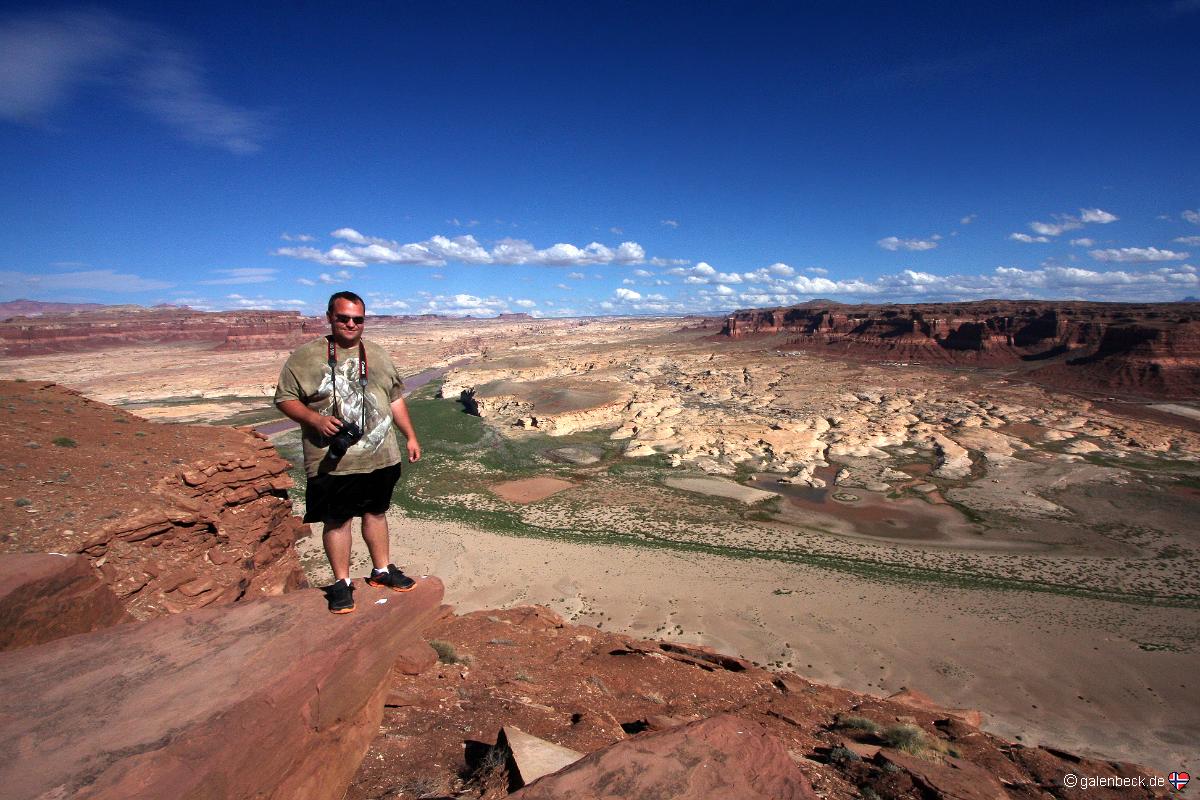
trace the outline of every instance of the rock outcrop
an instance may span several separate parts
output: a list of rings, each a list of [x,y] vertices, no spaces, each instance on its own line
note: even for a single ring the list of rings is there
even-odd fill
[[[507,796],[521,784],[503,758],[497,730],[514,727],[560,747],[590,755],[515,792],[520,798],[765,797],[819,797],[848,800],[874,795],[898,800],[1005,800],[1166,798],[1166,787],[1069,789],[1061,783],[1066,774],[1150,779],[1154,774],[1143,768],[1004,740],[978,729],[979,712],[944,708],[918,691],[905,690],[891,697],[866,695],[816,683],[790,672],[771,671],[708,649],[680,643],[637,641],[590,627],[570,625],[545,607],[527,607],[442,617],[427,630],[453,657],[418,675],[393,674],[392,690],[380,730],[347,793],[347,800],[397,796],[450,796],[494,799]]]
[[[341,797],[364,752],[378,731],[393,662],[405,648],[419,642],[422,628],[439,612],[443,589],[437,578],[428,578],[404,595],[360,586],[358,612],[348,616],[329,615],[320,591],[306,591],[225,608],[211,608],[118,627],[0,655],[0,798],[114,798],[263,798],[304,800]]]
[[[9,424],[0,431],[0,447],[11,459],[0,473],[0,492],[14,499],[0,505],[0,552],[57,552],[85,555],[131,615],[141,618],[280,593],[305,584],[293,543],[309,530],[291,513],[289,465],[265,438],[246,430],[153,424],[50,383],[0,382],[0,403],[7,405]]]
[[[41,644],[61,638],[109,627],[131,619],[112,590],[101,582],[86,557],[31,553],[0,555],[0,650],[10,650]]]
[[[969,303],[939,303],[904,305],[847,305],[816,301],[795,307],[739,311],[728,317],[721,334],[733,338],[780,334],[782,348],[894,360],[998,367],[1019,366],[1040,382],[1071,388],[1180,398],[1200,396],[1200,309],[1189,303],[1136,304],[1059,301],[1015,301],[989,300]]]
[[[759,725],[731,714],[718,716],[656,733],[647,733],[593,753],[565,769],[545,777],[511,796],[528,800],[566,800],[570,798],[673,798],[680,800],[816,800],[817,795],[789,756],[781,740],[765,733]]]

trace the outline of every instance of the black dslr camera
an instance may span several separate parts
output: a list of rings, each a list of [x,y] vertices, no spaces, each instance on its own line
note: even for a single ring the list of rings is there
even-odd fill
[[[328,459],[335,464],[344,456],[348,449],[362,438],[363,432],[357,423],[351,421],[342,421],[342,426],[335,435],[329,438]]]

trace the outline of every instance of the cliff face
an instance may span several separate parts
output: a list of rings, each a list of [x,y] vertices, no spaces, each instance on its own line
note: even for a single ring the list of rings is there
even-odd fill
[[[0,496],[11,498],[0,504],[0,552],[56,552],[85,555],[132,616],[141,619],[211,605],[276,594],[305,585],[293,544],[308,528],[291,514],[289,465],[265,439],[243,430],[154,424],[52,384],[0,381],[0,396],[9,424],[0,430],[0,450],[6,454],[0,476]]]
[[[184,309],[154,309],[104,308],[96,310],[36,317],[15,317],[0,321],[0,353],[7,355],[39,354],[102,349],[131,344],[196,341],[218,343],[225,349],[288,348],[327,331],[328,325],[323,319],[302,317],[298,312],[280,312],[264,311],[207,313]]]
[[[1192,304],[1107,304],[1103,303],[982,301],[973,303],[849,306],[832,303],[812,303],[797,307],[739,311],[727,318],[722,334],[732,338],[772,335],[782,337],[781,348],[898,360],[997,367],[1021,366],[1036,380],[1072,388],[1119,391],[1177,398],[1200,395],[1200,310]]]

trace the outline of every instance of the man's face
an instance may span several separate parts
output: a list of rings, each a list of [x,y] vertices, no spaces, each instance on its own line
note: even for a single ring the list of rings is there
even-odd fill
[[[327,316],[334,337],[338,344],[344,347],[356,346],[361,337],[365,319],[364,307],[360,304],[343,298],[339,298],[334,301],[333,310]]]

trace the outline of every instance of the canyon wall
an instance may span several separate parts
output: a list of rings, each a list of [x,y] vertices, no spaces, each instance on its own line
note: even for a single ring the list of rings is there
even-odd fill
[[[987,367],[1018,367],[1035,381],[1080,390],[1126,392],[1157,397],[1186,398],[1200,396],[1200,305],[1189,303],[1144,304],[989,300],[967,303],[938,303],[903,305],[848,305],[818,301],[787,308],[741,310],[729,316],[721,333],[733,339],[769,335],[780,339],[777,347],[856,357]]]

